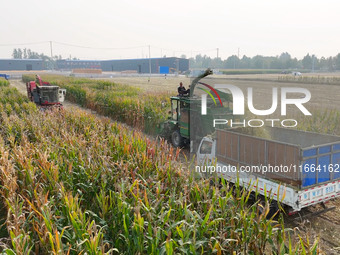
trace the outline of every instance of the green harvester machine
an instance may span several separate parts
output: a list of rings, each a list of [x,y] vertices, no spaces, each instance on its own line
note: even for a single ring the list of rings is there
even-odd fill
[[[206,115],[201,115],[201,108],[202,100],[200,96],[194,94],[196,86],[202,84],[198,81],[213,73],[211,69],[207,69],[205,72],[193,80],[190,86],[190,91],[189,95],[179,95],[170,97],[171,103],[171,112],[170,110],[168,120],[160,125],[160,135],[170,140],[175,147],[189,146],[190,141],[200,140],[205,135],[214,133],[215,129],[213,126],[213,119],[233,119],[232,110],[232,98],[231,94],[225,91],[217,90],[218,94],[223,102],[223,106],[216,104],[217,98],[215,94],[210,91],[209,94],[215,96],[215,98],[207,97],[207,110]]]

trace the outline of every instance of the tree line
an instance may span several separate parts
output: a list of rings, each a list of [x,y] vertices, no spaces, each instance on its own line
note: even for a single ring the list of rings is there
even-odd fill
[[[293,58],[291,56],[288,52],[284,52],[279,56],[265,56],[257,55],[251,58],[244,55],[241,59],[236,55],[229,56],[227,59],[223,60],[220,58],[212,58],[205,55],[203,56],[199,54],[194,58],[189,58],[190,67],[193,68],[209,68],[207,67],[226,69],[301,69],[310,70],[329,71],[333,71],[340,70],[340,53],[333,57],[327,57],[329,58],[321,57],[319,58],[314,55],[308,54],[301,59]],[[185,57],[183,54],[181,57]]]
[[[41,53],[40,54],[29,49],[24,48],[24,49],[19,48],[15,48],[14,50],[13,48],[12,57],[15,59],[41,59],[45,61],[50,61],[61,60],[63,56],[59,55],[59,56],[56,55],[51,58],[51,57]],[[72,58],[71,54],[68,59],[67,57],[68,60],[79,60],[78,58],[74,57]]]
[[[229,56],[227,59],[223,60],[220,58],[212,58],[206,55],[202,56],[200,53],[193,58],[189,58],[190,68],[209,68],[207,67],[225,69],[301,69],[308,70],[331,71],[340,70],[340,53],[333,57],[332,56],[327,58],[323,57],[318,58],[314,55],[308,54],[301,59],[293,58],[291,56],[288,52],[284,52],[279,56],[267,56],[257,55],[251,58],[244,55],[241,59],[236,55]],[[12,58],[17,59],[41,59],[47,62],[53,62],[57,60],[62,59],[62,55],[56,55],[52,58],[42,53],[38,53],[29,49],[13,48]],[[76,57],[69,56],[68,60],[78,60]],[[181,58],[186,58],[186,56],[182,54]]]

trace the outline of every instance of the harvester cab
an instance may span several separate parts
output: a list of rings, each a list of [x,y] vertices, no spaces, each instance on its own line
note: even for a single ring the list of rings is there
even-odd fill
[[[66,91],[66,89],[60,89],[58,90],[59,98],[59,102],[61,103],[65,101]]]
[[[59,86],[51,85],[50,83],[42,81],[39,75],[36,75],[36,81],[30,81],[26,83],[26,85],[28,97],[31,101],[42,107],[50,107],[55,106],[60,107],[63,105],[60,103],[64,102],[66,93],[66,89],[60,89]]]
[[[167,121],[164,124],[164,128],[163,132],[167,137],[171,139],[172,144],[176,147],[180,147],[187,144],[189,141],[190,129],[189,131],[190,125],[190,105],[191,101],[188,96],[175,96],[170,98],[171,102],[171,111]]]
[[[161,124],[161,135],[169,139],[175,147],[181,147],[189,145],[192,140],[198,139],[207,134],[214,132],[212,125],[214,118],[232,118],[230,103],[232,99],[231,95],[225,92],[219,91],[220,96],[224,102],[222,107],[216,105],[215,99],[209,98],[207,100],[207,115],[201,115],[201,104],[202,102],[201,97],[194,95],[195,86],[199,84],[199,80],[213,73],[209,68],[202,74],[193,80],[190,86],[190,94],[181,96],[173,96],[170,98],[171,102],[171,110],[169,114],[168,120]]]

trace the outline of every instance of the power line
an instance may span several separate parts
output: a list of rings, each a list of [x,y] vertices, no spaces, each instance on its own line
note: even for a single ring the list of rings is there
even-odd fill
[[[50,41],[50,48],[51,54],[51,58],[53,58],[52,47],[52,41]]]
[[[106,48],[98,47],[94,47],[79,45],[72,44],[60,42],[53,41],[53,43],[62,45],[67,46],[81,48],[91,49],[102,50],[126,50],[130,49],[143,48],[148,47],[148,45],[138,46],[127,47],[117,48]]]
[[[0,46],[18,46],[27,45],[31,45],[42,44],[49,43],[49,41],[40,41],[42,42],[38,42],[22,43],[18,43],[4,44],[0,44]]]
[[[196,51],[192,50],[179,50],[171,49],[155,46],[152,45],[153,48],[155,48],[167,51],[177,52],[182,53],[180,52],[188,53],[186,52],[198,53],[203,52],[216,51],[216,48],[209,49],[197,50]]]
[[[137,46],[127,47],[120,47],[122,48],[115,47],[117,48],[110,47],[106,48],[102,47],[93,47],[81,45],[72,44],[68,43],[53,41],[40,41],[42,42],[37,42],[19,43],[1,44],[0,45],[1,46],[22,46],[29,45],[44,44],[53,43],[62,45],[67,46],[73,47],[90,49],[105,50],[124,50],[140,48],[144,47],[148,47],[148,45]]]
[[[68,43],[56,41],[41,41],[39,42],[15,43],[5,44],[0,44],[0,46],[20,46],[33,45],[44,44],[49,45],[50,51],[52,57],[52,44],[61,45],[71,47],[86,49],[97,50],[130,50],[134,49],[147,48],[148,46],[149,50],[151,46],[153,48],[160,49],[162,54],[164,51],[173,52],[174,56],[179,53],[183,53],[187,54],[189,51],[191,55],[194,53],[200,53],[216,51],[216,48],[209,49],[195,50],[181,50],[171,49],[150,45],[143,45],[127,47],[94,47],[82,45]]]
[[[215,48],[211,49],[193,50],[181,50],[171,49],[150,45],[145,45],[126,47],[95,47],[80,45],[67,43],[63,42],[53,41],[42,41],[38,42],[34,42],[20,43],[0,44],[0,46],[19,46],[30,45],[45,44],[50,44],[52,43],[67,46],[79,48],[89,49],[102,50],[125,50],[142,48],[151,47],[167,51],[170,51],[178,53],[184,53],[189,52],[196,53],[214,51],[217,49]]]

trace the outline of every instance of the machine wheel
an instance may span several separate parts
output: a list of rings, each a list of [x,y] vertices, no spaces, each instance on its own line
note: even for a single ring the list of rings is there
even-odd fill
[[[267,215],[266,216],[267,219],[269,219],[273,216],[280,210],[278,205],[276,201],[275,200],[271,200],[269,206],[269,211]],[[261,214],[264,212],[264,207],[265,209],[266,204],[265,200],[263,196],[261,196],[258,207]]]
[[[184,140],[179,131],[180,130],[177,130],[173,131],[173,132],[171,136],[171,141],[174,147],[182,147],[184,143]]]
[[[165,137],[166,139],[171,140],[172,132],[171,133],[172,129],[172,128],[170,124],[171,123],[166,122],[162,124],[161,124],[160,128],[160,132],[161,136]]]

